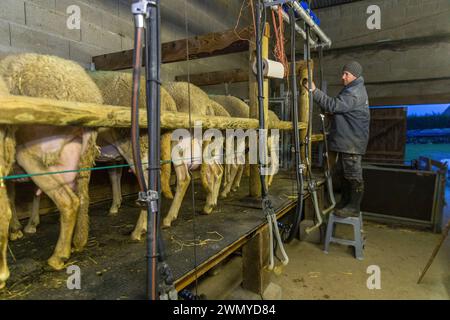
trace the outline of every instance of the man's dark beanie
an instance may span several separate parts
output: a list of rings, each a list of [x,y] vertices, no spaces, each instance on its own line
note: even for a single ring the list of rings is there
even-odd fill
[[[361,65],[357,62],[355,61],[351,61],[344,65],[343,70],[344,73],[346,71],[352,74],[357,78],[361,76],[363,71],[363,69]]]

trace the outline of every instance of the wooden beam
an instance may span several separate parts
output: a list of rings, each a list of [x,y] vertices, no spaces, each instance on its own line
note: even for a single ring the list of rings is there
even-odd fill
[[[300,93],[298,101],[299,105],[298,107],[299,121],[307,124],[309,121],[309,94],[307,89],[302,85],[303,81],[308,79],[308,75],[307,64],[305,59],[298,64],[297,75],[298,73],[298,84],[300,87]],[[301,162],[306,164],[306,145],[301,147],[303,152],[301,152]],[[305,142],[308,132],[305,130],[300,133],[300,138],[301,142]],[[308,152],[311,158],[312,152],[312,146],[313,145],[309,144]],[[313,75],[313,70],[314,65],[312,60],[310,60],[311,74]],[[311,136],[312,138],[312,131]]]
[[[266,268],[269,261],[269,250],[268,246],[269,240],[269,236],[268,229],[264,229],[259,232],[242,247],[243,267],[243,278],[242,287],[245,289],[257,294],[262,295],[264,292],[270,281],[270,273]]]
[[[29,124],[35,124],[62,126],[105,127],[131,127],[131,111],[129,107],[112,106],[87,103],[81,103],[29,97],[19,96],[9,96],[7,97],[0,97],[0,104],[2,108],[0,115],[0,123],[20,125]],[[259,123],[257,119],[191,115],[192,124],[198,121],[202,122],[203,129],[213,128],[220,129],[255,129],[259,127]],[[167,129],[190,128],[190,123],[189,114],[185,113],[171,112],[165,112],[161,117],[161,128]],[[292,130],[292,123],[287,121],[277,121],[268,123],[269,129]],[[147,127],[147,116],[145,110],[140,110],[139,119],[140,127]],[[306,129],[306,124],[299,123],[300,129]]]
[[[247,27],[236,31],[234,29],[223,32],[216,32],[190,38],[168,42],[162,44],[162,63],[167,63],[183,61],[187,59],[187,52],[189,52],[189,60],[248,51],[249,45],[248,39],[253,32],[251,27]],[[133,50],[128,50],[92,57],[97,70],[120,70],[132,68]],[[145,54],[143,60],[145,63]]]
[[[231,70],[219,71],[212,72],[200,73],[189,75],[184,75],[176,76],[175,79],[177,81],[188,81],[193,84],[197,86],[204,86],[221,84],[226,83],[246,82],[249,80],[249,76],[248,71],[241,69],[235,69]]]
[[[189,82],[195,85],[200,86],[216,85],[226,83],[249,82],[249,71],[241,69],[233,69],[231,70],[218,71],[192,74],[189,75]],[[298,75],[301,70],[305,68],[305,61],[301,60],[301,61],[296,62],[296,67]],[[188,81],[188,75],[180,75],[175,77],[175,81]]]

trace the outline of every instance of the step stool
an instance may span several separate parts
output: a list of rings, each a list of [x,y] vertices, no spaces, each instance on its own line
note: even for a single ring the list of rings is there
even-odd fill
[[[363,225],[362,214],[360,211],[359,217],[348,217],[344,218],[336,216],[332,211],[329,216],[325,239],[324,252],[328,255],[329,245],[331,242],[351,246],[353,246],[355,250],[355,258],[359,260],[363,260],[363,256],[364,240],[362,235],[363,231]],[[334,227],[335,223],[346,224],[353,226],[354,234],[354,240],[349,240],[345,239],[337,238],[333,236]]]

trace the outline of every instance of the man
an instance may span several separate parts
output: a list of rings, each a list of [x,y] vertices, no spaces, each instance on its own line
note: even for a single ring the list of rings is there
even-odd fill
[[[336,206],[335,214],[342,217],[359,216],[364,187],[361,162],[363,154],[365,154],[368,141],[369,133],[370,114],[368,104],[368,98],[362,75],[362,67],[356,60],[348,63],[343,67],[342,80],[344,87],[337,97],[333,98],[328,96],[312,84],[313,99],[321,107],[323,111],[332,115],[332,119],[331,128],[329,134],[329,150],[337,153],[337,165],[341,172],[342,195],[341,200]],[[307,87],[307,81],[304,86]]]

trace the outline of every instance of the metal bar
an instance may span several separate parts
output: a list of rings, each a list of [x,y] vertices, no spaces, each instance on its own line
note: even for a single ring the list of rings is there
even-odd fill
[[[313,20],[309,14],[309,13],[304,10],[298,3],[298,2],[294,1],[289,5],[292,5],[295,11],[300,15],[301,19],[305,21],[314,33],[319,37],[321,41],[321,45],[325,47],[330,47],[332,43],[331,41],[326,35],[323,31]]]

